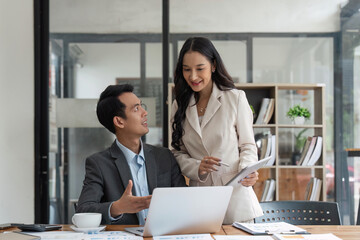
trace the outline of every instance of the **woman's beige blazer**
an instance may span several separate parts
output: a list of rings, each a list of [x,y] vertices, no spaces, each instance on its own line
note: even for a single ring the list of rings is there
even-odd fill
[[[237,173],[243,168],[251,163],[258,161],[257,156],[257,149],[255,144],[252,124],[253,120],[252,112],[247,101],[244,91],[235,89],[227,91],[220,91],[214,83],[212,92],[204,116],[200,125],[194,96],[191,97],[186,113],[186,118],[183,125],[184,133],[182,138],[183,144],[180,151],[173,149],[172,150],[177,160],[184,175],[190,179],[190,186],[219,186],[224,185]],[[224,224],[231,224],[235,221],[250,221],[255,217],[263,215],[261,208],[252,187],[245,187],[240,184],[234,188],[232,197],[224,220]],[[211,156],[219,158],[224,162],[230,164],[230,168],[222,165],[218,171],[210,173],[204,181],[199,180],[198,171],[200,163],[204,156]],[[177,109],[177,104],[175,100],[172,107],[171,120],[172,125],[174,115]]]

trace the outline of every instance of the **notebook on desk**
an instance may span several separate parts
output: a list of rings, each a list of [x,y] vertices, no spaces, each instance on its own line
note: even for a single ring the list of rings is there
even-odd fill
[[[283,234],[309,234],[306,230],[292,224],[284,222],[280,222],[258,223],[245,223],[235,222],[231,225],[233,226],[244,231],[249,233],[253,235],[264,235]]]
[[[233,188],[228,186],[213,186],[211,187],[186,187],[164,188],[156,188],[153,192],[146,221],[144,227],[125,228],[126,231],[145,237],[172,234],[183,234],[210,233],[219,232],[229,203]]]

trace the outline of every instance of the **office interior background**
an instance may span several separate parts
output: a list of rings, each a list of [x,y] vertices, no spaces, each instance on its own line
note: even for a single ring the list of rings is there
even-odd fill
[[[210,38],[220,53],[230,74],[237,83],[309,83],[325,85],[326,125],[326,171],[327,201],[335,201],[339,203],[344,224],[354,224],[357,215],[360,185],[360,159],[347,157],[346,148],[360,147],[359,129],[360,125],[360,80],[360,34],[360,1],[332,0],[292,0],[254,1],[236,0],[141,0],[51,0],[47,1],[9,0],[0,0],[0,103],[2,111],[0,121],[0,222],[30,222],[68,223],[73,211],[73,205],[80,193],[85,172],[84,165],[86,156],[103,149],[111,144],[115,138],[98,124],[94,111],[99,94],[108,84],[130,83],[134,85],[136,94],[149,103],[151,121],[150,132],[143,140],[150,144],[168,146],[167,83],[172,83],[172,75],[177,55],[185,39],[191,36],[204,36]],[[45,69],[48,74],[45,84],[39,80],[39,68]],[[295,95],[292,101],[306,101],[307,95]],[[164,32],[168,37],[169,45],[163,48]],[[292,133],[282,132],[284,137]],[[168,52],[164,58],[163,51]]]

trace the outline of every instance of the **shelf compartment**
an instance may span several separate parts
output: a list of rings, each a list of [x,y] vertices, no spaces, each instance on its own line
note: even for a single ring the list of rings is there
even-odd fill
[[[306,188],[311,178],[315,177],[323,181],[323,169],[307,168],[279,168],[278,185],[278,193],[279,193],[278,197],[279,201],[292,200],[305,200],[305,196]],[[320,194],[320,200],[324,199],[323,198],[322,193],[323,193],[323,189],[321,189]],[[323,188],[324,184],[322,181],[321,188]]]
[[[276,179],[276,171],[275,167],[265,167],[267,168],[262,168],[258,170],[259,174],[259,179],[253,187],[256,195],[257,196],[259,201],[261,200],[261,198],[264,188],[266,179]],[[275,201],[275,198],[274,199]]]
[[[300,105],[309,109],[311,115],[309,120],[306,120],[305,125],[315,125],[323,123],[323,116],[324,116],[322,107],[323,99],[323,88],[313,87],[308,87],[302,86],[292,88],[278,87],[277,95],[277,110],[278,116],[277,123],[281,125],[282,124],[292,124],[291,119],[286,116],[288,110],[296,105]]]

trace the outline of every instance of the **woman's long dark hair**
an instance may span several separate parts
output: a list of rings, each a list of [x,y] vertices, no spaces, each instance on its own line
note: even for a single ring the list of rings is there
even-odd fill
[[[174,92],[178,107],[177,111],[174,116],[174,120],[172,126],[173,131],[172,136],[172,140],[171,144],[176,150],[180,150],[181,142],[182,137],[184,133],[183,128],[183,122],[186,116],[186,111],[191,97],[193,93],[195,94],[196,103],[198,100],[198,93],[194,92],[183,77],[183,61],[184,55],[188,52],[195,51],[201,54],[209,60],[209,62],[215,66],[215,72],[212,73],[212,79],[218,88],[223,91],[230,90],[235,88],[234,83],[227,71],[219,54],[214,46],[210,40],[206,38],[200,37],[193,37],[186,40],[180,52],[174,75],[174,81],[175,85]]]

